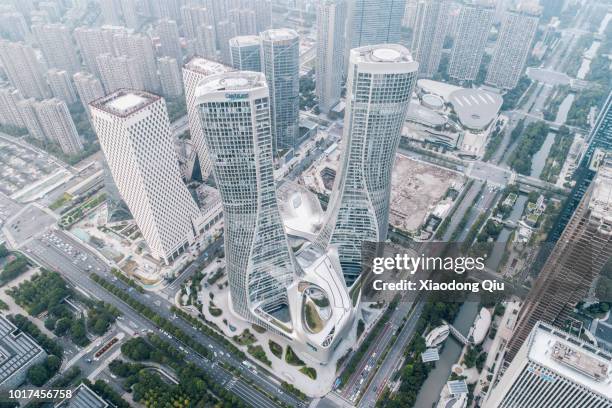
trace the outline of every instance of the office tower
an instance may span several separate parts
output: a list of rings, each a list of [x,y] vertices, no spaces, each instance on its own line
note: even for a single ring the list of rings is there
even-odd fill
[[[135,58],[128,57],[124,55],[116,57],[109,54],[102,54],[97,57],[97,63],[101,70],[100,76],[105,89],[106,93],[111,93],[122,88],[127,88],[141,90],[145,90],[144,81],[142,74],[142,70],[137,66],[138,62]]]
[[[437,72],[441,57],[447,26],[448,11],[449,3],[445,0],[420,0],[417,4],[417,11],[411,49],[414,54],[415,60],[419,62],[420,75],[427,77],[431,77]]]
[[[6,86],[0,88],[0,124],[18,127],[24,127],[24,123],[18,108],[18,103],[24,100],[19,90]]]
[[[97,56],[104,54],[113,54],[112,36],[112,32],[97,28],[79,27],[75,29],[73,34],[80,52],[84,64],[91,73],[99,76],[100,72],[96,60]]]
[[[183,68],[183,78],[188,120],[191,137],[197,152],[202,178],[205,179],[210,175],[212,166],[202,132],[201,124],[196,103],[196,88],[201,81],[212,75],[230,71],[230,67],[214,61],[197,57],[189,61]]]
[[[160,74],[163,95],[169,98],[176,98],[183,94],[183,88],[182,81],[178,64],[174,58],[166,57],[162,57],[158,59],[158,66]]]
[[[59,24],[42,25],[32,26],[32,31],[49,67],[65,70],[71,73],[77,72],[80,68],[80,63],[70,31],[66,26]]]
[[[260,34],[262,45],[262,66],[267,80],[270,93],[272,120],[273,150],[276,157],[294,148],[297,141],[299,128],[298,124],[299,116],[299,35],[292,29],[271,29]]]
[[[612,355],[579,338],[541,322],[537,322],[513,361],[502,376],[499,382],[489,393],[488,398],[484,404],[484,408],[544,407],[565,408],[612,408],[612,402]]]
[[[239,8],[235,8],[228,11],[229,21],[235,26],[237,35],[243,36],[244,35],[253,35],[257,34],[257,25],[256,14],[255,10]]]
[[[554,242],[558,241],[562,233],[592,181],[595,175],[595,168],[591,165],[595,157],[594,153],[599,150],[608,151],[612,151],[612,92],[610,92],[605,102],[601,107],[595,125],[592,129],[588,139],[589,145],[579,165],[574,174],[575,185],[569,197],[567,198],[559,216],[549,234],[550,240]]]
[[[101,82],[92,74],[85,72],[79,72],[74,75],[73,79],[78,96],[89,116],[89,103],[96,99],[101,98],[105,94]]]
[[[67,106],[65,102],[56,98],[52,98],[38,102],[33,106],[46,139],[57,143],[65,154],[70,155],[75,155],[81,152],[83,148],[82,142],[74,124]]]
[[[10,11],[0,13],[0,36],[8,39],[12,41],[28,41],[31,33],[28,25],[22,13]]]
[[[216,31],[220,54],[220,59],[224,64],[231,65],[230,39],[236,36],[237,32],[236,27],[234,23],[227,20],[225,20],[218,23]]]
[[[141,34],[131,34],[124,31],[113,34],[113,44],[115,55],[128,57],[134,59],[135,63],[135,67],[143,81],[144,90],[151,92],[155,92],[159,90],[160,86],[159,78],[157,74],[157,67],[154,50],[151,40],[148,36]]]
[[[212,25],[202,25],[197,28],[196,49],[196,53],[200,56],[210,59],[217,59],[216,48],[216,36],[214,28]]]
[[[485,82],[489,85],[502,89],[513,89],[517,84],[523,72],[537,29],[539,18],[536,11],[528,9],[518,9],[511,11],[507,11],[504,18],[491,62],[489,66]]]
[[[461,9],[458,21],[457,30],[451,55],[448,71],[448,75],[452,78],[463,81],[475,81],[479,70],[494,16],[494,10],[492,6],[481,4],[473,3],[471,4],[464,4]]]
[[[361,248],[363,241],[384,242],[387,235],[391,177],[397,147],[418,72],[418,64],[407,49],[401,45],[385,44],[354,49],[350,53],[347,86],[347,103],[345,116],[341,167],[336,182],[336,187],[327,210],[328,217],[318,239],[318,246],[326,247],[330,244],[337,245],[346,285],[350,288],[357,279],[361,271]]]
[[[93,125],[115,182],[120,193],[126,203],[147,243],[153,257],[169,264],[188,248],[194,240],[195,221],[199,216],[199,211],[189,192],[181,179],[176,153],[174,149],[166,105],[161,97],[141,91],[133,91],[124,89],[93,101],[90,106]]]
[[[17,106],[20,114],[23,121],[24,126],[27,130],[30,136],[40,141],[45,141],[46,137],[44,133],[35,110],[36,100],[33,98],[29,98],[18,102]]]
[[[288,306],[287,288],[293,279],[295,268],[279,212],[275,189],[270,116],[270,99],[264,75],[260,73],[246,72],[231,72],[212,76],[201,82],[196,92],[196,97],[201,119],[204,138],[212,161],[215,180],[220,191],[223,202],[225,248],[231,298],[234,311],[247,320],[258,322],[263,316],[274,315],[277,310]]]
[[[318,4],[317,11],[317,50],[316,83],[316,93],[318,98],[320,111],[327,114],[340,100],[344,62],[344,54],[345,50],[344,35],[347,7],[347,2],[343,0],[327,0]]]
[[[121,11],[123,18],[123,22],[128,28],[135,29],[139,28],[137,7],[136,0],[120,0]]]
[[[36,57],[34,50],[30,47],[20,43],[16,43],[0,40],[0,60],[11,84],[21,92],[24,97],[32,97],[42,99],[50,96],[50,91],[45,80],[44,74],[43,65]]]
[[[66,104],[70,105],[77,102],[77,98],[75,90],[72,84],[70,74],[65,70],[51,69],[47,71],[47,79],[51,90],[54,97],[63,100]]]
[[[509,342],[505,359],[511,362],[538,320],[563,327],[570,318],[573,307],[586,298],[593,283],[597,279],[603,268],[612,258],[612,155],[608,155],[600,166],[592,183],[586,192],[536,280],[520,311],[512,338]]]
[[[121,25],[121,14],[119,0],[100,0],[100,6],[104,23],[110,25]]]
[[[347,32],[348,37],[347,48],[355,48],[363,46],[390,43],[398,43],[400,39],[401,23],[406,0],[353,0],[348,2],[349,7],[348,11]]]
[[[239,36],[230,39],[231,64],[236,70],[261,72],[261,44],[259,36]]]
[[[182,62],[182,52],[180,46],[180,39],[177,25],[175,21],[167,19],[163,19],[157,22],[156,31],[160,39],[160,55],[170,57],[176,59],[177,62]]]

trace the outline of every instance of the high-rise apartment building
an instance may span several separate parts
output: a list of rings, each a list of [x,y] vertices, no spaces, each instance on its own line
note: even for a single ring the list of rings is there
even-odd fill
[[[418,61],[420,69],[420,75],[427,77],[432,77],[438,70],[441,58],[444,41],[446,34],[449,9],[449,4],[447,0],[420,0],[417,4],[417,10],[411,50],[414,54],[415,61]]]
[[[58,144],[64,153],[68,155],[76,155],[82,151],[83,145],[80,137],[77,132],[76,127],[72,119],[68,108],[65,102],[56,98],[52,98],[38,102],[34,104],[34,109],[38,118],[38,121],[47,140],[50,140]]]
[[[101,98],[105,94],[101,82],[92,74],[85,72],[79,72],[73,75],[73,79],[78,96],[85,109],[85,111],[89,113],[89,103],[96,99]]]
[[[528,8],[506,11],[497,42],[495,48],[494,54],[488,69],[485,83],[489,85],[502,89],[512,89],[517,85],[525,67],[537,29],[539,18],[539,12],[537,8],[532,7]]]
[[[234,22],[227,20],[223,20],[225,21],[218,22],[216,30],[219,52],[220,50],[220,61],[227,65],[231,65],[231,61],[230,42],[231,38],[237,36],[237,31],[236,26]]]
[[[270,115],[270,100],[265,78],[262,73],[244,72],[230,72],[211,77],[201,82],[196,96],[202,123],[202,131],[211,158],[216,183],[222,195],[225,231],[225,247],[231,299],[235,312],[247,320],[253,320],[252,314],[259,315],[258,319],[267,314],[273,315],[279,308],[288,306],[287,288],[293,280],[295,268],[277,204],[274,177]]]
[[[31,34],[30,29],[23,14],[15,11],[5,11],[0,13],[0,32],[4,35],[2,36],[12,41],[25,41],[27,42]]]
[[[103,19],[105,24],[114,25],[121,25],[121,13],[119,0],[100,0],[100,6],[102,14]]]
[[[484,404],[484,408],[546,407],[563,408],[612,408],[612,355],[583,340],[539,321],[533,328],[512,362],[494,388],[490,389],[488,398]]]
[[[182,53],[180,45],[180,40],[178,27],[175,21],[167,19],[163,19],[157,22],[156,31],[160,39],[160,55],[170,57],[176,59],[177,62],[182,62]]]
[[[18,127],[24,127],[24,123],[18,108],[18,103],[22,101],[23,98],[19,90],[7,86],[0,87],[0,124]]]
[[[259,36],[250,35],[245,36],[238,36],[229,40],[232,65],[236,70],[260,72],[262,71],[261,64],[261,42]]]
[[[270,92],[272,121],[273,149],[275,155],[280,155],[294,148],[297,141],[299,129],[298,123],[299,119],[299,35],[292,29],[271,29],[260,33],[262,45],[262,65]]]
[[[108,54],[101,54],[96,58],[100,71],[100,77],[107,93],[111,93],[117,90],[124,88],[143,90],[145,89],[144,79],[141,67],[138,66],[138,62],[136,58],[125,56],[127,55],[115,56]]]
[[[317,66],[315,71],[316,77],[316,92],[318,99],[320,112],[327,113],[340,101],[342,82],[342,78],[344,74],[345,30],[347,7],[347,0],[326,0],[318,4],[317,9]]]
[[[212,166],[202,132],[201,124],[196,103],[196,89],[199,83],[209,76],[229,71],[232,68],[217,62],[202,58],[196,57],[189,61],[183,68],[183,78],[188,120],[191,137],[197,152],[202,176],[205,180],[210,175]]]
[[[47,139],[43,131],[42,127],[40,123],[35,109],[36,101],[34,98],[28,98],[18,102],[17,107],[23,121],[24,126],[27,130],[30,136],[40,141],[44,141]]]
[[[363,46],[390,43],[398,43],[400,39],[402,15],[403,17],[406,0],[352,0],[348,2],[349,8],[347,26],[347,48],[355,48]]]
[[[113,54],[112,35],[112,31],[100,29],[100,28],[78,27],[74,30],[73,34],[81,55],[84,64],[90,72],[96,75],[101,75],[97,63],[96,57],[103,54]]]
[[[402,26],[412,29],[414,29],[416,20],[417,6],[418,0],[407,0],[402,21]]]
[[[462,81],[474,81],[478,74],[493,21],[495,11],[493,7],[490,3],[482,3],[474,2],[474,3],[462,5],[457,26],[457,32],[455,37],[448,69],[448,75],[452,78]]]
[[[90,106],[93,125],[117,187],[134,218],[147,243],[152,256],[169,264],[188,248],[198,230],[195,224],[201,213],[182,180],[170,129],[170,124],[164,100],[160,97],[143,91],[121,90],[91,102]]]
[[[147,35],[141,34],[130,34],[126,32],[119,32],[113,36],[113,43],[115,55],[120,56],[126,56],[129,58],[134,59],[135,67],[143,81],[143,89],[152,92],[157,92],[160,88],[160,82],[157,73],[157,67],[154,50],[151,40]]]
[[[158,59],[158,65],[159,69],[163,95],[169,98],[176,98],[183,94],[183,86],[179,67],[177,62],[174,58],[166,57],[162,57]]]
[[[47,71],[47,79],[51,90],[54,97],[63,100],[66,104],[70,105],[77,102],[77,96],[71,80],[71,75],[65,70],[51,69]]]
[[[508,344],[505,357],[507,361],[512,361],[538,320],[564,328],[571,317],[571,313],[575,305],[586,298],[591,287],[605,266],[612,258],[612,156],[608,156],[601,165],[594,180],[585,194],[535,282],[520,311],[512,338]]]
[[[137,7],[137,0],[120,0],[121,10],[124,24],[129,28],[133,29],[137,29],[139,26]]]
[[[418,74],[418,64],[407,49],[401,45],[385,44],[354,49],[350,53],[347,86],[347,103],[345,116],[341,165],[336,181],[336,187],[327,211],[328,217],[318,239],[319,246],[326,247],[330,244],[337,245],[346,285],[350,287],[358,278],[361,272],[361,244],[366,241],[383,242],[387,237],[391,176],[396,151],[401,137],[401,132]]]
[[[39,99],[48,98],[51,94],[45,79],[43,65],[36,57],[34,50],[29,46],[20,43],[16,43],[0,40],[0,61],[11,84],[21,92],[23,96],[27,98],[31,97]]]
[[[189,39],[196,39],[198,34],[199,27],[204,26],[214,26],[214,19],[211,11],[204,7],[196,5],[186,5],[181,8],[181,14],[186,37]]]
[[[49,67],[65,70],[71,73],[79,71],[81,66],[73,39],[69,28],[61,24],[48,24],[44,25],[36,25],[32,26],[32,31]]]
[[[233,23],[236,29],[236,33],[241,36],[248,35],[257,35],[257,27],[256,12],[252,9],[235,8],[228,11],[228,18],[231,23]]]
[[[195,45],[196,53],[200,56],[210,59],[217,59],[216,46],[216,36],[214,26],[210,25],[202,25],[197,28],[197,36],[195,41]]]

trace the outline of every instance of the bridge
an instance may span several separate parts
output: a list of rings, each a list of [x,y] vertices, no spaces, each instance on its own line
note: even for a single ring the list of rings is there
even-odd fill
[[[472,342],[470,341],[460,332],[453,326],[449,323],[443,320],[444,324],[448,325],[448,326],[450,330],[450,334],[452,334],[458,341],[467,346],[468,345],[472,345]]]

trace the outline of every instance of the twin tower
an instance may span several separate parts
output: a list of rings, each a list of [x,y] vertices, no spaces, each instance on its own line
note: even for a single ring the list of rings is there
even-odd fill
[[[357,48],[350,51],[341,166],[324,223],[314,238],[294,253],[289,244],[279,209],[274,177],[270,95],[265,76],[261,73],[245,71],[219,73],[208,77],[198,83],[195,94],[203,137],[223,204],[226,258],[232,309],[242,318],[265,327],[293,342],[295,349],[309,354],[322,363],[327,362],[353,323],[360,295],[361,247],[364,241],[384,241],[387,235],[391,173],[403,125],[417,77],[418,65],[405,47],[393,43]]]

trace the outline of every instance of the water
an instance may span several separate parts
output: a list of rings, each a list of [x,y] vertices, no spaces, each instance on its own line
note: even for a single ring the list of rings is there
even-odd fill
[[[486,262],[487,267],[493,270],[497,270],[505,252],[504,249],[513,230],[509,228],[504,227],[497,238],[494,249],[488,258]],[[507,220],[517,223],[523,213],[528,197],[525,195],[519,195],[515,204]]]
[[[553,144],[555,137],[555,133],[549,132],[540,150],[533,156],[530,176],[538,178],[541,174],[544,168],[548,155]]]
[[[442,390],[451,373],[451,368],[458,360],[463,348],[462,344],[458,342],[450,335],[444,344],[443,349],[440,354],[440,360],[436,362],[435,368],[431,370],[426,381],[421,388],[417,396],[415,407],[424,408],[432,407],[438,400]],[[475,319],[479,311],[479,304],[476,302],[466,302],[462,306],[453,324],[461,333],[467,337],[469,330]]]
[[[556,123],[563,124],[565,123],[567,119],[568,113],[574,101],[575,97],[575,93],[569,93],[562,102],[559,107],[555,120]]]

